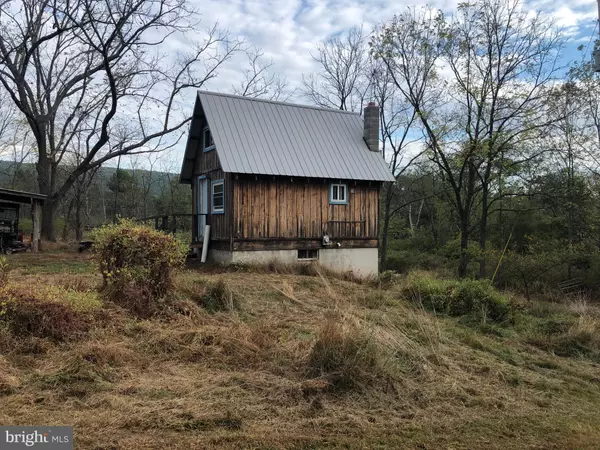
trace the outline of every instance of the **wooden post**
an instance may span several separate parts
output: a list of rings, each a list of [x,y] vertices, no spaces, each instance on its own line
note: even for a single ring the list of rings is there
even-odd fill
[[[36,253],[40,250],[41,230],[41,202],[36,199],[32,199],[32,219],[33,231],[32,240],[31,244],[32,252]]]

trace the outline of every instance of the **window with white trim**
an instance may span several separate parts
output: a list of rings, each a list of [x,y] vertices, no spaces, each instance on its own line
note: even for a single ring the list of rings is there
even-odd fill
[[[348,200],[348,192],[346,184],[333,184],[333,182],[330,186],[330,204],[347,204]]]
[[[211,183],[212,197],[212,213],[217,214],[224,213],[224,180],[218,180]]]
[[[203,135],[203,146],[204,152],[212,151],[215,147],[213,139],[212,134],[208,126],[204,128]]]
[[[317,249],[301,249],[303,250],[298,250],[298,260],[317,260],[319,257],[319,250]]]

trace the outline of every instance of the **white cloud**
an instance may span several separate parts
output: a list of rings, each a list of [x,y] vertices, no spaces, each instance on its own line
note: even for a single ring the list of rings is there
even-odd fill
[[[249,43],[263,50],[267,58],[272,58],[275,64],[273,69],[286,76],[292,84],[298,85],[302,74],[316,69],[311,55],[318,43],[337,33],[362,24],[367,32],[375,25],[412,6],[424,5],[426,1],[416,0],[410,4],[397,0],[236,0],[225,2],[221,0],[189,0],[202,13],[205,26],[216,21],[234,35],[243,38]],[[574,0],[560,6],[553,0],[532,0],[525,3],[525,9],[541,10],[555,17],[558,26],[563,27],[568,35],[577,35],[584,29],[588,30],[593,24],[597,14],[596,0]],[[230,91],[232,82],[238,77],[243,59],[234,59],[223,75],[212,82],[210,88],[221,91]],[[460,0],[432,0],[429,4],[447,11],[454,9]]]
[[[318,43],[337,33],[362,24],[368,33],[374,25],[390,19],[395,13],[403,12],[407,7],[428,4],[446,11],[454,10],[460,0],[417,0],[409,3],[399,0],[189,0],[202,14],[204,26],[217,22],[234,35],[261,49],[267,58],[272,58],[274,63],[273,70],[286,77],[292,86],[299,86],[302,74],[314,71],[316,67],[311,55]],[[560,5],[554,0],[529,0],[524,5],[525,10],[541,10],[553,16],[568,36],[579,36],[584,29],[589,37],[597,13],[596,0],[572,0],[566,5]],[[206,88],[230,93],[232,85],[239,83],[244,57],[237,57],[232,60]],[[298,96],[295,100],[301,102],[305,100]],[[194,102],[190,98],[190,109]]]
[[[567,28],[576,27],[583,22],[592,21],[596,18],[597,14],[596,8],[588,8],[585,10],[574,10],[567,6],[563,6],[552,13],[556,19],[556,24],[560,27],[565,27]]]

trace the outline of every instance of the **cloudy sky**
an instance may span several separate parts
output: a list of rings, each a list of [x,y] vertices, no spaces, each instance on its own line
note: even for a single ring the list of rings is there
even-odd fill
[[[202,14],[202,25],[207,29],[217,21],[220,28],[228,30],[232,35],[263,51],[265,60],[273,60],[272,72],[286,78],[291,89],[301,87],[302,75],[316,71],[317,67],[311,55],[319,43],[352,27],[363,26],[366,34],[375,26],[390,19],[410,6],[430,5],[449,13],[455,11],[460,0],[403,1],[395,0],[186,0]],[[531,11],[539,11],[551,15],[569,38],[569,43],[564,53],[564,63],[582,56],[576,48],[581,44],[588,49],[588,58],[593,46],[592,36],[597,34],[597,0],[571,0],[567,3],[559,0],[525,0],[524,8]],[[232,93],[234,85],[238,87],[242,77],[242,70],[248,68],[246,57],[240,54],[220,69],[217,77],[203,87],[208,90]],[[183,154],[185,143],[185,138],[176,147],[163,154],[161,158],[173,164],[172,170],[176,170]],[[302,90],[297,88],[295,95],[289,100],[299,103],[309,103],[308,99],[302,96]],[[185,42],[178,41],[176,46],[185,46]],[[194,104],[190,99],[189,108]]]
[[[394,0],[190,0],[202,14],[206,24],[217,21],[234,35],[244,38],[247,42],[260,48],[274,61],[274,70],[286,76],[291,85],[298,85],[302,74],[314,70],[311,54],[318,43],[349,28],[363,24],[365,31],[369,31],[376,25],[391,18],[396,13],[401,12],[409,5],[422,5],[429,4],[448,12],[454,10],[459,2],[454,0],[435,0],[428,2],[410,2]],[[532,10],[540,10],[554,16],[558,25],[571,37],[571,42],[565,53],[565,59],[579,58],[576,49],[579,44],[587,45],[594,31],[597,14],[596,0],[571,0],[567,2],[552,0],[526,1],[525,7]],[[208,87],[213,90],[231,91],[231,84],[236,75],[234,70],[228,70]]]

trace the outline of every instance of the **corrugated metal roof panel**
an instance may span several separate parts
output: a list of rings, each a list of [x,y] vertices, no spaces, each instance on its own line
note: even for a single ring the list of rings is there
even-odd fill
[[[360,115],[343,111],[327,109],[200,91],[198,96],[212,133],[222,167],[225,172],[357,180],[390,181],[394,179],[381,155],[369,150],[363,138],[363,122]]]

